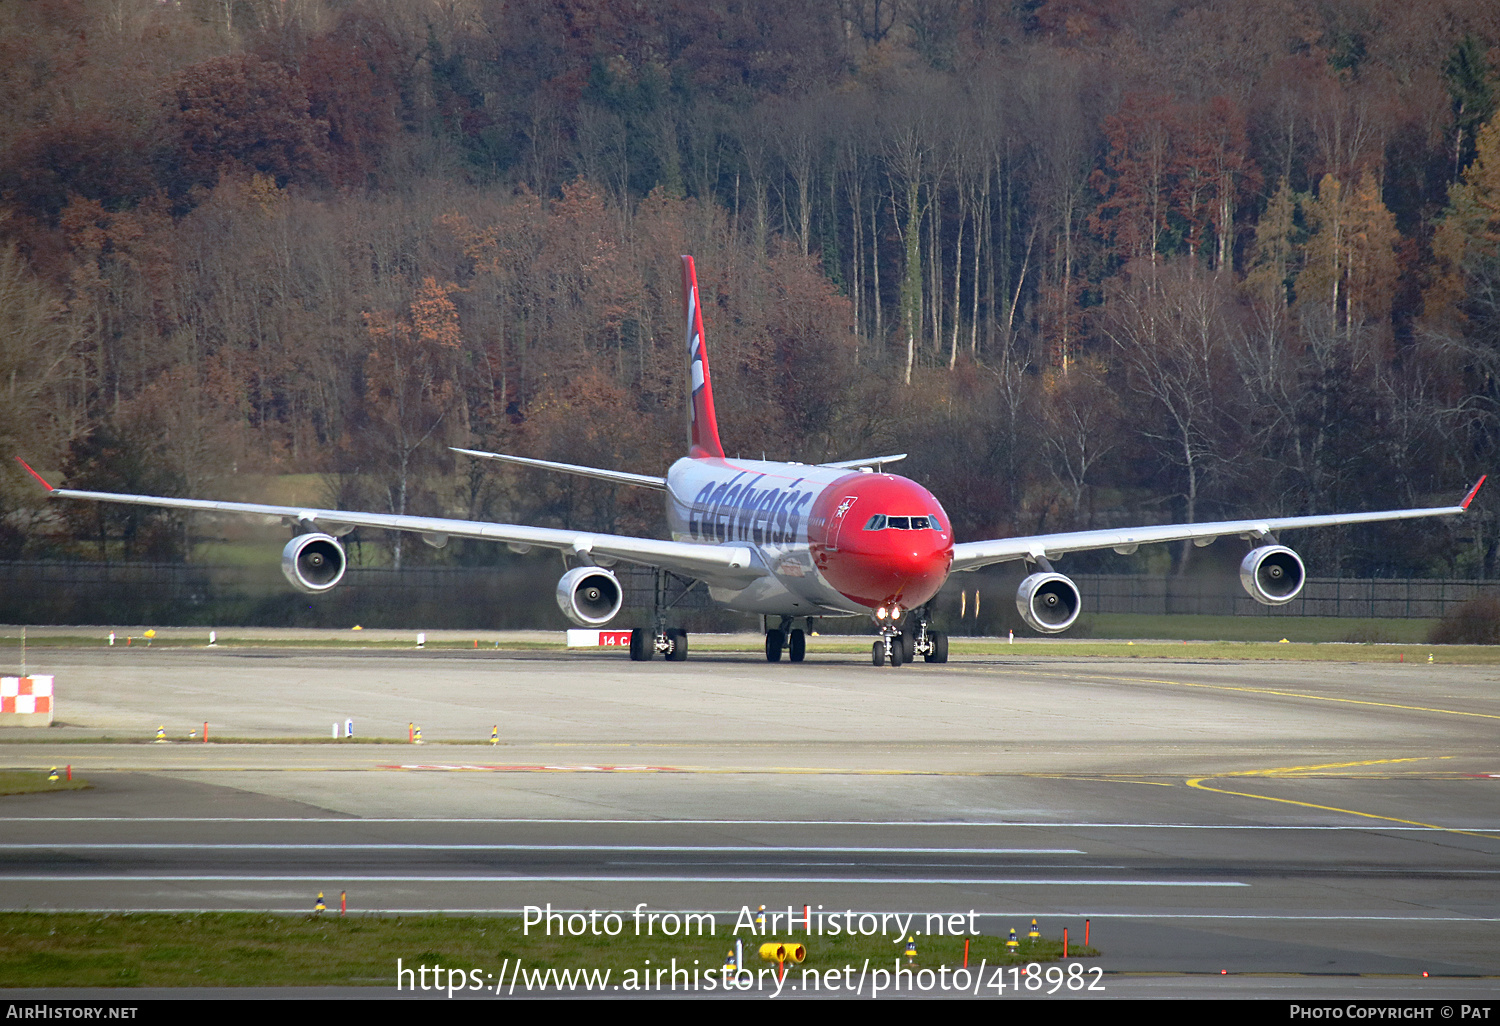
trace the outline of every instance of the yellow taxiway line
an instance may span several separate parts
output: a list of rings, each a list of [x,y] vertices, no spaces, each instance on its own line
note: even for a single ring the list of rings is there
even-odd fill
[[[1225,777],[1251,777],[1305,779],[1307,774],[1320,770],[1423,761],[1427,759],[1446,759],[1452,756],[1435,756],[1377,760],[1298,767],[1284,767],[1230,772],[1213,776],[1191,778],[1185,781],[1188,787],[1215,793],[1285,804],[1440,831],[1490,840],[1494,840],[1493,835],[1477,833],[1403,818],[1348,809],[1291,799],[1217,788],[1206,785],[1203,781]]]

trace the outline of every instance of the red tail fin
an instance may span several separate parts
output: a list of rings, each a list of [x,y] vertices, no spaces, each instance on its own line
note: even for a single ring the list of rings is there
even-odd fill
[[[689,367],[689,455],[694,458],[722,458],[724,454],[718,434],[708,360],[704,343],[703,323],[693,257],[683,255],[683,284]]]

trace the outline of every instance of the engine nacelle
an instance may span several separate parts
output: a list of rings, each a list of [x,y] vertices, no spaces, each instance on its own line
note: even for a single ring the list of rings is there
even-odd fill
[[[1030,575],[1021,582],[1016,597],[1017,608],[1024,621],[1034,629],[1046,633],[1058,633],[1066,630],[1076,621],[1081,609],[1081,596],[1075,584],[1067,577],[1057,572],[1038,572]]]
[[[345,552],[336,538],[324,533],[311,533],[296,536],[288,542],[282,553],[281,568],[288,581],[299,590],[311,594],[323,593],[337,585],[342,578],[346,568]]]
[[[1247,593],[1259,602],[1266,605],[1280,605],[1292,601],[1301,591],[1305,582],[1305,567],[1296,552],[1282,545],[1268,545],[1254,548],[1245,556],[1240,568],[1240,580]]]
[[[581,627],[598,627],[610,621],[620,610],[623,599],[623,590],[617,578],[609,570],[594,566],[584,566],[572,569],[563,575],[557,586],[556,597],[559,608],[568,619]]]

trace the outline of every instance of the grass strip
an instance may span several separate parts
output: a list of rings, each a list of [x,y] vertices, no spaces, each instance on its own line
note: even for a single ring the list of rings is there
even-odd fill
[[[1287,630],[1285,640],[1195,640],[1019,639],[1015,642],[949,636],[952,656],[1006,656],[1024,660],[1071,658],[1093,658],[1254,661],[1259,660],[1322,662],[1427,662],[1429,654],[1437,664],[1500,665],[1500,646],[1468,645],[1432,645],[1415,641],[1308,640],[1291,636],[1299,632]],[[295,650],[376,650],[417,652],[410,642],[358,642],[335,640],[240,639],[219,641],[220,649]],[[492,642],[474,650],[471,643],[429,642],[425,649],[476,654],[512,651],[566,652],[576,658],[625,658],[624,651],[586,648],[568,650],[561,639],[555,642],[501,640],[498,649]],[[691,649],[696,654],[761,652],[765,643],[757,636],[697,634],[691,636]],[[822,635],[808,640],[808,653],[814,660],[820,655],[869,655],[872,636]],[[28,648],[71,649],[101,647],[97,638],[43,638],[29,642]],[[202,640],[156,641],[155,648],[205,649]],[[0,639],[0,649],[20,647],[17,639]],[[1339,629],[1323,624],[1313,634],[1337,634]],[[128,649],[119,655],[128,658]]]
[[[250,648],[267,649],[396,650],[419,651],[412,640],[389,640],[373,641],[354,638],[303,639],[251,638],[219,638],[213,647],[221,649]],[[428,640],[422,650],[439,649],[465,651],[495,651],[560,650],[566,647],[561,637],[556,641],[501,640],[498,646],[494,640],[481,640],[476,649],[473,640]],[[120,635],[113,647],[117,649],[209,649],[206,637],[158,637],[150,640]],[[104,637],[78,635],[28,636],[26,649],[67,649],[111,647]],[[0,637],[0,649],[21,649],[20,637]]]
[[[28,771],[0,770],[0,795],[14,795],[61,791],[71,791],[91,788],[91,783],[76,777],[70,781],[65,778],[65,771],[59,768],[60,778],[57,782],[48,781],[49,771]]]
[[[626,972],[677,968],[717,973],[734,944],[733,923],[721,919],[713,936],[672,937],[638,934],[627,912],[619,936],[546,937],[535,924],[527,935],[519,917],[337,915],[336,911],[319,916],[230,913],[182,914],[0,913],[0,988],[28,987],[339,986],[395,987],[397,958],[405,968],[441,966],[446,981],[449,969],[479,974],[489,987],[505,965],[520,958],[523,970],[570,969],[611,970],[611,982],[624,982]],[[809,951],[805,962],[787,968],[800,983],[802,970],[860,969],[868,957],[871,969],[906,965],[904,938],[889,936],[798,936]],[[990,966],[1057,961],[1061,956],[1061,939],[1022,940],[1017,954],[1007,953],[1005,936],[977,936],[970,941],[970,966],[986,960]],[[963,936],[917,936],[916,968],[959,967],[965,957]],[[741,929],[748,969],[768,966],[755,955],[760,943],[789,937],[759,937]],[[1099,954],[1070,942],[1070,958]],[[1016,923],[1022,938],[1029,923]]]

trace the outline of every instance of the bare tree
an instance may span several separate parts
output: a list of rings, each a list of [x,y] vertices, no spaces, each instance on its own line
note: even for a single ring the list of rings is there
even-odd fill
[[[1232,366],[1226,340],[1224,275],[1196,275],[1176,261],[1148,267],[1137,262],[1141,275],[1128,272],[1112,285],[1108,303],[1109,315],[1101,329],[1118,350],[1126,373],[1126,387],[1144,400],[1139,430],[1176,474],[1185,522],[1196,523],[1206,482],[1227,464],[1225,387]],[[1179,573],[1187,567],[1191,544],[1185,543],[1177,560]]]

